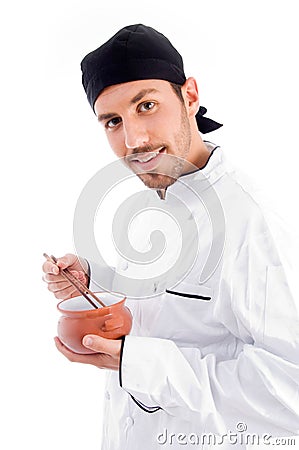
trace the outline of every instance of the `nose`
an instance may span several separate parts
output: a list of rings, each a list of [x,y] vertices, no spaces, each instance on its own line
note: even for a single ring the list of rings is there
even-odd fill
[[[143,146],[149,142],[149,136],[146,128],[142,121],[130,119],[129,121],[123,122],[123,126],[125,138],[125,144],[128,149],[132,149]]]

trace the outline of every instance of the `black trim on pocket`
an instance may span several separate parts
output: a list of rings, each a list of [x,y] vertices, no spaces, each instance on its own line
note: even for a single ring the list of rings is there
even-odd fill
[[[162,409],[162,408],[158,406],[150,407],[145,405],[134,397],[133,396],[132,394],[129,394],[132,399],[137,406],[138,406],[144,411],[148,413],[152,413],[157,412],[157,411]]]
[[[166,293],[168,293],[179,296],[189,298],[202,299],[200,300],[210,301],[211,299],[211,297],[198,295],[197,294],[193,294],[178,292],[166,289]]]

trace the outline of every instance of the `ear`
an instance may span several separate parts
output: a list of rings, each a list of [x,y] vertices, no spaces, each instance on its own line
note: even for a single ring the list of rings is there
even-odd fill
[[[182,86],[182,93],[185,101],[185,105],[189,116],[195,116],[198,111],[199,107],[199,99],[197,83],[194,77],[189,77]]]

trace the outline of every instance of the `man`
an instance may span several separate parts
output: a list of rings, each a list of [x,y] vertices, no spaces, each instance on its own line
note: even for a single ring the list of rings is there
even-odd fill
[[[120,274],[131,279],[140,270],[143,288],[133,291],[128,303],[134,318],[133,330],[124,340],[109,340],[93,335],[84,337],[83,344],[98,353],[90,355],[78,355],[71,352],[56,338],[57,349],[70,360],[108,369],[103,442],[103,449],[124,450],[166,448],[244,448],[246,441],[255,443],[265,434],[263,443],[269,444],[269,437],[299,434],[299,404],[298,400],[299,362],[299,328],[298,309],[289,289],[281,262],[262,212],[250,195],[237,181],[220,148],[202,139],[200,134],[216,130],[220,125],[202,115],[207,111],[200,106],[196,79],[185,77],[181,57],[165,37],[151,28],[140,24],[125,27],[102,46],[85,57],[82,62],[83,84],[89,101],[105,131],[112,150],[150,188],[145,206],[155,199],[165,211],[169,204],[181,218],[181,200],[190,212],[182,218],[183,228],[196,221],[197,233],[188,233],[184,243],[186,258],[195,248],[196,255],[189,266],[177,269],[177,278],[170,279],[167,270],[158,280],[146,275],[141,264],[121,261],[109,286],[113,290],[122,290]],[[93,289],[106,275],[92,262],[69,254],[59,259],[59,266],[70,270]],[[76,295],[76,291],[61,278],[57,267],[47,261],[43,267],[49,290],[60,300]],[[146,219],[136,227],[136,241],[145,245],[148,223]],[[206,266],[213,249],[218,256],[211,267]],[[170,248],[176,248],[176,236],[170,232]],[[244,435],[245,430],[250,435],[259,435],[254,439]],[[211,216],[214,227],[211,234]]]

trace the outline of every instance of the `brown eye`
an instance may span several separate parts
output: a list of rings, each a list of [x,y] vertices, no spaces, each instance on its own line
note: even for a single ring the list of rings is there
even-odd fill
[[[121,121],[121,118],[120,117],[116,117],[111,119],[106,123],[106,128],[110,128],[109,129],[113,128],[118,125]]]
[[[140,105],[139,110],[139,111],[143,112],[151,110],[155,105],[155,103],[151,101],[147,101],[149,102],[145,102]]]

